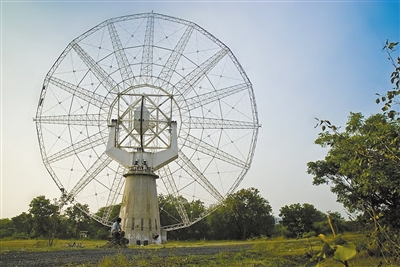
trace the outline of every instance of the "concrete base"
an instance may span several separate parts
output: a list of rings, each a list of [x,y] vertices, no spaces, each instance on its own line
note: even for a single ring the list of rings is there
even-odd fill
[[[129,245],[161,244],[161,236],[160,221],[158,201],[156,186],[156,180],[158,176],[151,172],[143,171],[131,171],[125,174],[126,180],[120,213],[120,218],[122,219],[121,226],[125,232],[125,236],[129,241]]]

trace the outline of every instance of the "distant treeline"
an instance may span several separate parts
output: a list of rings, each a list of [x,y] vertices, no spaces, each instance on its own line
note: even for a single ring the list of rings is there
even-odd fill
[[[267,200],[260,196],[259,191],[254,188],[241,190],[228,196],[222,205],[207,217],[189,227],[168,232],[168,240],[198,240],[202,239],[213,240],[240,240],[263,236],[269,237],[274,236],[299,237],[309,232],[322,233],[331,233],[326,214],[318,210],[312,205],[306,203],[302,205],[298,203],[282,207],[279,215],[282,219],[277,222],[272,212],[272,208]],[[38,196],[31,201],[28,212],[23,212],[17,216],[0,220],[0,237],[16,239],[47,238],[50,246],[54,238],[70,239],[75,238],[107,239],[109,235],[109,227],[103,225],[88,216],[84,211],[89,212],[89,206],[76,204],[60,211],[59,206],[42,196]],[[171,225],[177,223],[176,218],[180,218],[174,203],[178,200],[170,195],[159,195],[160,217],[161,225]],[[196,218],[207,211],[207,207],[199,200],[190,202],[180,196],[179,200],[192,218]],[[337,232],[352,231],[352,223],[344,220],[338,212],[330,212],[330,218]],[[119,213],[120,205],[114,205],[112,209],[110,219],[117,218]],[[97,216],[101,217],[107,208],[103,207],[96,212]]]

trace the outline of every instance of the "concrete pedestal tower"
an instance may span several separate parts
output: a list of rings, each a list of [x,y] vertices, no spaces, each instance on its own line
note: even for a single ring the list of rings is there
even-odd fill
[[[158,177],[154,171],[169,163],[178,157],[177,138],[177,126],[175,121],[170,122],[170,144],[169,148],[155,153],[149,152],[145,152],[143,146],[143,135],[149,128],[149,121],[150,115],[142,101],[142,106],[134,111],[134,129],[139,134],[141,146],[136,148],[136,152],[130,152],[118,147],[118,120],[113,120],[109,127],[110,133],[106,151],[107,155],[130,170],[124,175],[126,179],[121,208],[119,216],[122,218],[121,227],[125,232],[125,236],[129,241],[129,245],[152,243],[161,243],[161,235],[159,209],[156,186],[156,180]]]

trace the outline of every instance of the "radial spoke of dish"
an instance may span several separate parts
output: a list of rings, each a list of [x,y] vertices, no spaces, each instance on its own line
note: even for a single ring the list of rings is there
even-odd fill
[[[248,169],[250,167],[248,163],[235,157],[228,153],[197,138],[190,134],[188,134],[185,140],[184,146],[189,148],[200,152],[207,155],[211,156],[220,160],[241,168]]]
[[[115,90],[115,93],[119,93],[119,87],[117,83],[99,66],[95,60],[80,47],[78,43],[72,41],[72,44],[71,42],[73,48],[79,56],[96,77],[101,84],[110,92]]]
[[[48,157],[47,158],[47,162],[50,164],[76,154],[87,150],[92,148],[106,143],[108,139],[108,137],[105,132],[99,132],[71,145]]]
[[[181,37],[179,41],[176,45],[174,49],[171,53],[160,74],[158,78],[161,82],[160,86],[163,87],[169,82],[172,76],[175,71],[177,65],[187,44],[194,29],[192,25],[189,25],[186,29],[184,33]]]
[[[218,63],[229,51],[227,48],[223,48],[215,54],[200,65],[187,75],[180,80],[175,86],[178,96],[176,101],[183,101],[185,98],[194,88],[204,75],[205,75],[215,67]]]
[[[112,162],[112,160],[104,151],[89,168],[72,189],[67,197],[71,198],[75,198],[76,195],[86,186],[94,179],[95,179],[98,174]]]
[[[125,85],[125,88],[127,88],[134,85],[135,83],[135,77],[133,72],[130,66],[124,49],[122,45],[119,37],[117,31],[113,22],[109,22],[107,25],[110,35],[117,62],[121,75],[123,81]]]
[[[249,86],[248,84],[244,83],[236,85],[235,85],[220,89],[210,92],[194,96],[186,99],[187,106],[191,109],[195,109],[197,108],[216,101],[219,101],[227,97],[242,91],[247,90],[248,90]]]
[[[141,72],[140,73],[141,79],[143,83],[148,84],[150,83],[152,74],[153,53],[154,33],[154,15],[150,14],[147,21],[144,43],[142,58]]]
[[[119,166],[117,171],[115,172],[113,181],[107,200],[105,207],[104,213],[102,217],[104,222],[105,221],[109,220],[112,210],[117,203],[118,199],[118,198],[121,194],[123,187],[125,183],[125,177],[122,175],[128,171],[124,168],[125,167]]]
[[[188,217],[187,213],[181,200],[179,193],[179,191],[175,183],[174,179],[168,166],[168,165],[160,169],[159,172],[160,176],[163,177],[162,180],[167,191],[170,194],[174,197],[175,205],[178,212],[182,220],[182,221],[185,225],[189,225],[190,221]]]
[[[106,114],[100,115],[102,114],[81,114],[77,115],[65,115],[47,116],[43,116],[34,120],[44,124],[53,124],[70,125],[93,126],[97,126],[99,127],[103,125],[106,121]]]
[[[107,111],[109,105],[111,101],[107,98],[94,92],[90,91],[68,82],[52,76],[48,79],[50,83],[67,92],[85,101],[86,102],[91,104],[103,110]]]
[[[191,116],[188,121],[182,122],[192,129],[253,129],[258,127],[258,125],[253,122],[241,121],[230,120],[222,119],[207,118],[203,117],[197,117]]]
[[[202,173],[191,161],[182,151],[179,151],[178,155],[179,155],[178,159],[175,162],[196,181],[209,193],[217,200],[220,201],[224,198],[223,197],[219,192],[212,184]]]

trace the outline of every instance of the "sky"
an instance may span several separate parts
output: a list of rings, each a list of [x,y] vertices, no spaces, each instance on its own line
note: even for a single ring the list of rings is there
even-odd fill
[[[330,1],[1,1],[1,149],[1,202],[0,218],[11,218],[29,210],[30,201],[41,194],[51,199],[61,196],[58,189],[42,163],[34,119],[44,77],[69,42],[89,29],[107,19],[132,14],[153,12],[188,20],[201,26],[228,46],[239,61],[253,85],[261,127],[259,132],[256,150],[251,168],[238,189],[256,187],[273,208],[274,215],[278,216],[280,207],[296,203],[310,203],[322,212],[337,211],[345,215],[345,210],[327,186],[312,186],[312,176],[307,173],[307,162],[323,159],[328,151],[313,144],[320,130],[314,127],[316,123],[315,117],[328,120],[337,125],[345,125],[349,112],[361,112],[366,116],[379,112],[380,108],[375,102],[375,93],[383,93],[391,89],[389,79],[392,68],[382,48],[386,40],[400,41],[400,1]]]

